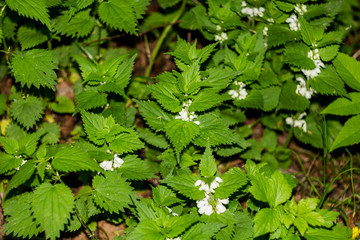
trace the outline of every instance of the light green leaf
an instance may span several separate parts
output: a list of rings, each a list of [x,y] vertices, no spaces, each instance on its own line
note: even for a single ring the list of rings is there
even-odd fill
[[[176,119],[166,124],[165,129],[166,134],[169,139],[173,145],[176,151],[179,152],[189,144],[195,137],[199,135],[200,131],[200,130],[199,126],[192,122],[183,121],[180,119]]]
[[[16,81],[16,82],[20,82],[22,86],[32,87],[32,85],[38,88],[41,86],[47,87],[55,90],[54,85],[56,84],[57,76],[53,69],[57,69],[57,67],[55,64],[55,58],[51,51],[47,51],[42,49],[35,49],[20,53],[16,53],[13,58],[11,64],[11,69]],[[13,1],[19,1],[15,0]]]
[[[307,198],[305,199],[301,199],[298,204],[297,209],[297,213],[299,214],[303,214],[308,213],[315,210],[318,205],[318,204],[320,200],[316,198]]]
[[[44,109],[44,107],[40,99],[37,98],[33,96],[30,96],[25,99],[23,98],[16,100],[15,100],[11,103],[10,110],[10,115],[15,119],[22,125],[27,129],[28,129],[35,125],[35,124],[42,116]]]
[[[344,82],[342,80],[336,72],[334,67],[330,65],[323,69],[322,69],[320,74],[316,77],[310,80],[310,84],[313,89],[318,93],[326,95],[346,95],[347,91],[346,91]]]
[[[155,221],[149,220],[144,220],[146,221],[141,221],[137,226],[126,238],[128,240],[150,239],[163,240],[165,240],[165,236],[161,233],[162,229],[157,225]]]
[[[56,102],[50,103],[49,106],[54,112],[59,113],[73,113],[75,110],[75,106],[72,100],[64,96],[58,95],[60,96],[56,96]]]
[[[64,230],[64,226],[67,222],[70,217],[70,213],[74,207],[74,200],[73,195],[69,187],[64,184],[60,184],[52,185],[49,183],[43,183],[34,191],[31,205],[33,210],[36,221],[45,231],[46,238],[54,240],[60,236],[60,231]]]
[[[176,196],[174,192],[166,187],[161,185],[158,185],[155,189],[153,186],[152,190],[154,202],[161,206],[169,206],[182,201],[178,198]]]
[[[268,233],[274,232],[280,225],[280,215],[277,209],[263,208],[257,213],[256,214],[254,218],[254,237],[260,236],[265,234]]]
[[[165,9],[169,7],[171,7],[180,2],[182,0],[158,0],[159,5],[163,8]]]
[[[54,30],[55,32],[69,37],[73,37],[80,38],[89,35],[92,31],[95,25],[95,20],[94,18],[90,16],[90,14],[91,8],[87,10],[81,11],[72,16],[67,12],[64,12],[64,14],[58,17],[54,20]]]
[[[328,105],[321,113],[324,114],[329,114],[345,116],[351,115],[355,115],[360,113],[360,93],[354,92],[349,94],[350,101],[348,98],[339,98],[337,99],[333,102]]]
[[[167,178],[162,181],[163,182],[170,186],[177,191],[191,199],[196,200],[200,200],[204,198],[205,196],[204,191],[200,191],[199,188],[194,185],[195,183],[199,178],[193,175],[186,174],[182,174],[182,175],[175,176],[171,176]]]
[[[140,138],[144,140],[148,143],[154,146],[162,149],[166,149],[169,145],[167,142],[166,138],[162,135],[157,134],[153,133],[150,129],[146,128],[140,128],[138,129],[137,129],[139,137]]]
[[[316,43],[315,39],[315,35],[313,30],[311,26],[309,24],[303,17],[299,17],[299,20],[301,28],[301,33],[303,40],[307,45],[311,46]]]
[[[308,230],[304,236],[307,240],[324,240],[322,239],[331,240],[349,240],[351,236],[351,229],[345,226],[344,228],[339,222],[336,226],[331,229],[319,228],[312,228],[308,229]]]
[[[211,239],[211,237],[223,227],[224,227],[224,224],[223,223],[215,222],[210,222],[206,223],[199,223],[190,228],[181,238],[183,240],[195,240],[193,239],[202,240],[206,240]]]
[[[98,91],[94,90],[86,90],[75,96],[75,100],[77,105],[76,108],[76,113],[80,111],[81,110],[87,110],[105,106],[107,103],[107,94],[99,93]]]
[[[60,129],[58,125],[54,122],[52,123],[43,123],[40,128],[41,129],[45,131],[45,135],[42,137],[41,142],[44,143],[50,144],[54,144],[58,142],[60,138]]]
[[[130,195],[133,188],[129,186],[131,185],[123,178],[122,178],[121,174],[114,172],[105,172],[104,176],[98,175],[93,178],[93,185],[94,191],[92,195],[94,198],[94,202],[99,206],[107,211],[111,213],[116,212],[114,213],[119,213],[120,211],[124,211],[124,208],[129,206],[132,202],[130,198]]]
[[[175,113],[176,112],[180,112],[182,108],[181,104],[178,98],[175,97],[173,93],[174,93],[177,86],[172,84],[161,82],[156,84],[148,85],[147,88],[149,88],[152,93],[153,97],[157,99],[157,100],[161,105],[161,106],[167,110]]]
[[[333,151],[338,148],[342,147],[356,144],[360,142],[360,130],[359,126],[360,122],[360,115],[356,115],[348,120],[334,141],[333,145],[331,147],[330,151]]]
[[[308,227],[307,221],[304,218],[300,217],[296,217],[294,221],[294,225],[299,231],[301,235],[302,236],[303,236]]]
[[[42,43],[46,42],[49,38],[48,33],[46,30],[47,29],[37,28],[33,25],[29,24],[25,24],[20,27],[17,33],[18,39],[21,45],[21,49],[24,50],[34,47]]]
[[[145,143],[141,142],[139,138],[135,132],[130,132],[132,133],[122,133],[118,135],[114,141],[112,141],[109,147],[110,149],[120,155],[124,153],[132,152],[133,151],[138,150],[144,147],[144,144]]]
[[[139,158],[134,155],[129,155],[124,158],[124,162],[119,169],[118,172],[122,173],[123,174],[121,175],[130,180],[143,180],[153,178],[155,178],[151,170],[145,161]]]
[[[9,137],[6,137],[0,136],[0,142],[6,153],[11,154],[15,154],[19,149],[19,145],[17,140],[13,138]]]
[[[200,161],[199,168],[200,172],[201,170],[201,175],[205,177],[213,177],[217,170],[215,159],[212,154],[209,144],[208,145]]]
[[[2,174],[10,170],[14,169],[19,166],[22,162],[22,158],[17,158],[13,156],[2,152],[1,154],[0,152],[0,174]]]
[[[147,123],[152,129],[157,130],[162,130],[168,122],[170,122],[173,118],[173,117],[162,110],[155,102],[147,101],[139,101],[135,100],[135,101],[138,105],[139,108],[142,115],[145,119]]]
[[[308,53],[311,49],[309,47],[302,43],[296,42],[298,43],[290,43],[286,45],[285,57],[285,61],[290,64],[296,67],[298,67],[302,69],[314,69],[315,65],[313,61],[309,58],[308,57]]]
[[[330,61],[337,56],[339,49],[339,45],[331,45],[319,49],[319,54],[322,60],[325,61]]]
[[[229,94],[220,95],[217,93],[209,91],[204,90],[197,94],[194,98],[194,99],[189,108],[189,111],[205,111],[221,103],[227,99],[225,98],[230,98]]]
[[[220,199],[227,198],[242,187],[249,181],[243,171],[239,168],[233,167],[235,168],[232,168],[224,174],[221,178],[224,182],[220,183],[218,188],[216,188],[215,192],[215,196]]]
[[[337,71],[346,84],[355,90],[360,91],[360,64],[358,61],[347,55],[342,53],[339,53],[335,60],[334,59],[333,63]]]
[[[19,15],[25,16],[35,20],[39,21],[44,24],[51,30],[50,19],[47,8],[46,0],[5,0],[6,3],[9,8],[14,11],[18,12]]]

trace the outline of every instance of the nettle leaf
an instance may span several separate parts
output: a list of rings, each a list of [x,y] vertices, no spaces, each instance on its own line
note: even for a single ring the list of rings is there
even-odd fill
[[[317,148],[323,148],[323,140],[322,136],[323,136],[321,129],[319,125],[312,117],[308,117],[307,119],[306,117],[307,128],[306,126],[307,130],[305,133],[302,128],[294,128],[294,134],[296,138],[300,141],[304,143],[309,144]]]
[[[217,169],[215,161],[215,159],[212,154],[209,144],[208,145],[200,161],[199,168],[200,172],[201,170],[201,175],[205,177],[211,177],[216,173]]]
[[[195,137],[199,135],[200,131],[200,129],[198,125],[192,122],[190,122],[184,121],[180,119],[176,119],[166,124],[165,129],[166,134],[169,139],[172,143],[176,151],[179,152],[189,144]]]
[[[326,95],[346,95],[347,91],[346,91],[344,82],[343,81],[336,72],[334,67],[330,65],[323,69],[322,69],[320,74],[316,77],[311,79],[310,82],[311,87],[318,93]]]
[[[19,145],[17,140],[13,138],[9,137],[6,137],[0,136],[0,142],[6,153],[10,154],[14,154],[14,156],[19,149]]]
[[[155,188],[154,186],[152,189],[153,196],[154,202],[161,206],[169,206],[182,201],[178,198],[177,198],[175,193],[171,190],[164,186],[160,185],[159,185]]]
[[[202,85],[206,87],[210,87],[212,92],[213,91],[219,91],[222,89],[226,88],[230,83],[232,79],[239,75],[239,72],[227,70],[227,69],[212,68],[208,69],[204,72],[208,74],[208,76],[203,79],[203,81]]]
[[[105,106],[107,103],[107,94],[101,93],[95,90],[86,90],[75,96],[75,100],[77,105],[75,113],[79,112],[81,110],[87,110]]]
[[[165,82],[161,82],[159,83],[147,86],[147,87],[151,92],[154,98],[156,98],[159,103],[160,103],[162,107],[169,111],[174,112],[180,112],[182,108],[181,103],[179,99],[175,97],[173,93],[176,91],[177,86],[173,84],[163,83]]]
[[[278,24],[268,25],[268,45],[269,47],[273,47],[285,44],[286,42],[299,40],[301,35],[297,32],[293,31],[290,30],[288,25],[283,24],[283,25]]]
[[[89,35],[93,29],[95,25],[95,20],[94,18],[90,16],[90,14],[91,8],[87,10],[81,11],[77,13],[73,16],[69,15],[69,12],[65,12],[54,20],[54,31],[57,33],[67,36],[75,37],[80,38]]]
[[[126,178],[130,180],[143,180],[153,178],[155,177],[152,172],[150,168],[145,161],[139,158],[134,155],[129,155],[124,158],[124,162],[119,169],[118,172],[122,173],[122,175]]]
[[[182,0],[159,0],[158,2],[160,6],[164,9],[169,8],[167,7],[171,7],[180,2]]]
[[[20,82],[22,86],[28,85],[27,87],[35,86],[37,89],[41,86],[48,87],[55,91],[54,85],[56,84],[57,76],[53,69],[57,69],[57,67],[55,64],[55,58],[51,51],[48,51],[40,49],[35,49],[24,52],[15,54],[12,60],[11,65],[12,72],[15,78],[16,82]]]
[[[182,174],[180,175],[167,177],[167,178],[161,181],[165,183],[180,193],[191,199],[196,200],[200,200],[204,198],[205,196],[204,191],[200,191],[199,188],[194,185],[197,180],[200,179],[196,176],[187,174]]]
[[[314,32],[312,28],[309,24],[303,17],[299,17],[299,20],[301,28],[301,33],[303,40],[307,45],[311,46],[316,43],[315,36]]]
[[[163,229],[158,226],[155,221],[148,219],[149,220],[144,220],[140,222],[132,232],[128,235],[127,235],[126,239],[130,240],[147,239],[145,238],[152,239],[157,239],[161,240],[165,239],[165,237],[162,233]]]
[[[239,168],[232,168],[224,174],[221,178],[224,181],[218,185],[220,186],[215,190],[215,195],[216,197],[221,199],[230,197],[231,195],[245,185],[248,181],[247,177],[246,176],[243,171]]]
[[[349,98],[339,98],[337,99],[333,102],[328,105],[321,113],[324,114],[343,115],[341,116],[355,115],[360,113],[360,93],[354,92],[353,93],[349,93]]]
[[[220,95],[217,93],[209,91],[204,90],[195,96],[189,108],[189,111],[205,111],[216,106],[217,105],[230,98],[229,94]]]
[[[15,11],[20,15],[28,17],[33,19],[39,21],[44,24],[50,29],[51,29],[50,19],[47,8],[46,0],[5,0],[5,1],[7,5],[11,10]]]
[[[341,53],[339,53],[335,60],[334,59],[333,63],[337,71],[346,84],[355,90],[360,91],[360,62],[345,54]]]
[[[156,130],[160,130],[164,129],[165,125],[170,122],[174,118],[169,114],[168,114],[161,109],[161,107],[154,102],[148,101],[142,101],[134,100],[138,105],[140,111],[142,115],[145,119],[147,123],[152,129]]]
[[[60,96],[56,96],[56,102],[50,103],[49,106],[54,112],[59,113],[73,113],[75,110],[75,106],[72,100],[64,96],[58,95]]]
[[[7,194],[11,189],[20,185],[24,183],[29,179],[31,178],[34,173],[36,169],[35,167],[35,163],[32,161],[27,161],[25,164],[20,167],[20,168],[11,179],[7,185],[5,190],[5,194]]]
[[[98,175],[93,178],[93,185],[94,191],[92,195],[96,204],[100,207],[111,213],[119,213],[120,211],[124,211],[124,208],[129,206],[132,202],[130,198],[130,193],[131,195],[133,189],[130,185],[119,173],[113,172],[105,172],[104,176]]]
[[[254,218],[254,237],[260,236],[265,234],[268,233],[274,232],[280,225],[280,215],[278,209],[264,208],[257,213],[256,214]]]
[[[280,96],[278,108],[281,109],[298,111],[302,111],[306,110],[309,106],[310,104],[309,100],[302,96],[298,96],[296,93],[296,86],[293,82],[287,81],[284,85],[280,94]]]
[[[329,32],[325,34],[324,35],[321,41],[317,42],[317,46],[320,47],[327,46],[325,45],[337,44],[341,43],[343,39],[344,38],[347,31],[345,30],[338,30],[340,31],[335,31]]]
[[[3,203],[4,215],[8,217],[6,217],[6,222],[3,226],[7,234],[11,234],[16,237],[23,238],[27,238],[25,237],[31,238],[39,234],[42,230],[40,226],[36,223],[35,218],[31,209],[31,202],[33,197],[33,193],[24,193],[10,199],[5,200]]]
[[[348,120],[349,121],[345,122],[344,126],[334,141],[333,145],[331,147],[330,151],[333,151],[338,148],[342,147],[356,144],[360,142],[360,128],[358,127],[360,123],[360,115],[356,115]]]
[[[38,142],[40,138],[44,133],[42,129],[39,129],[38,131],[32,134],[29,134],[18,140],[19,145],[19,149],[18,153],[20,154],[24,154],[28,156],[30,156],[34,153],[37,148]]]
[[[70,217],[70,213],[74,207],[74,200],[73,195],[69,187],[64,184],[59,184],[53,185],[49,183],[44,183],[37,187],[33,193],[31,206],[37,223],[41,225],[41,226],[45,231],[46,238],[49,238],[54,240],[60,236],[60,231],[64,230],[64,226],[67,222]]]
[[[30,24],[26,24],[21,26],[18,30],[17,35],[19,41],[21,45],[21,49],[24,50],[34,47],[42,43],[46,42],[49,38],[48,31],[47,33],[46,29],[40,28],[36,28],[34,25]]]
[[[65,172],[73,172],[82,170],[97,171],[101,171],[98,165],[95,161],[91,159],[87,153],[77,148],[66,145],[57,145],[53,156],[52,165],[54,169]]]
[[[36,97],[32,96],[30,96],[26,98],[27,99],[22,98],[15,100],[11,103],[10,110],[10,115],[15,119],[22,125],[27,129],[31,128],[35,125],[37,121],[41,119],[44,109],[44,107],[42,101]]]
[[[310,50],[310,48],[304,44],[300,42],[295,42],[297,43],[291,43],[286,45],[285,57],[285,61],[291,65],[304,69],[314,69],[315,65],[313,61],[309,58],[308,57],[308,53]]]
[[[138,150],[144,147],[144,143],[141,141],[135,132],[132,132],[128,133],[122,133],[117,136],[115,140],[114,140],[110,143],[109,148],[120,155],[124,153],[132,152],[133,151]]]
[[[18,158],[12,155],[8,154],[2,152],[1,154],[0,152],[0,160],[0,174],[2,174],[10,170],[14,169],[19,166],[22,162],[23,159],[22,158]]]
[[[148,143],[154,146],[159,148],[164,149],[168,148],[169,145],[166,139],[163,135],[156,134],[151,131],[150,129],[146,128],[140,128],[142,129],[137,129],[139,137]]]
[[[322,60],[325,61],[330,61],[336,57],[338,53],[340,45],[331,45],[319,49],[319,54]]]
[[[223,227],[225,226],[225,224],[217,222],[210,222],[206,223],[198,223],[190,228],[181,238],[183,240],[204,239],[211,239],[211,237]]]
[[[252,185],[249,190],[257,200],[268,203],[271,207],[275,207],[289,199],[291,195],[292,189],[283,175],[278,169],[271,175],[271,179],[265,176],[260,174],[252,175],[250,177]]]
[[[350,239],[351,235],[351,231],[352,230],[347,227],[343,227],[339,222],[336,226],[331,229],[317,228],[309,228],[305,235],[304,234],[305,239],[310,240],[320,240],[324,239],[333,240],[337,240]]]
[[[54,122],[55,123],[43,123],[40,128],[41,129],[42,129],[45,133],[41,140],[42,143],[53,144],[57,143],[59,141],[60,137],[60,129],[58,125]]]

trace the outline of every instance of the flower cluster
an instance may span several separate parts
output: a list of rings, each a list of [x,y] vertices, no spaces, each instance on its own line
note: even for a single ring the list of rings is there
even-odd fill
[[[296,94],[303,96],[308,99],[311,99],[312,95],[317,92],[312,88],[310,87],[309,89],[307,88],[305,80],[301,77],[299,77],[295,80],[299,81],[299,85],[298,83],[296,90]]]
[[[27,161],[28,160],[22,160],[22,161],[21,165],[14,169],[19,170],[20,168],[20,167],[24,165]],[[20,158],[23,156],[19,155],[21,156],[15,156],[15,158]]]
[[[192,102],[193,101],[189,100],[188,101],[183,103],[183,107],[181,111],[180,110],[179,115],[175,116],[175,119],[180,119],[184,121],[189,121],[193,122],[198,125],[201,123],[198,121],[193,121],[197,118],[197,114],[196,116],[195,112],[189,112],[189,108]]]
[[[241,13],[247,15],[252,18],[253,17],[260,16],[258,17],[262,17],[265,15],[263,14],[265,10],[263,7],[258,8],[246,7],[247,5],[245,1],[244,0],[241,4],[242,8],[243,7],[245,8],[241,9]]]
[[[228,37],[226,33],[224,32],[223,32],[220,34],[215,35],[214,39],[215,41],[219,41],[221,43],[229,39],[228,38]]]
[[[293,14],[288,18],[286,19],[286,23],[288,23],[290,28],[290,30],[295,31],[299,31],[301,28],[300,24],[296,15],[294,14]]]
[[[214,207],[217,214],[220,214],[226,211],[224,204],[228,204],[229,203],[229,199],[228,198],[224,199],[215,198],[213,194],[214,193],[216,188],[219,187],[219,183],[223,182],[222,178],[216,177],[211,183],[210,185],[201,180],[196,181],[194,185],[196,186],[200,186],[198,190],[204,190],[205,192],[205,198],[201,200],[196,201],[198,209],[199,214],[212,215],[210,214],[214,213]]]
[[[297,4],[296,3],[295,10],[299,15],[302,15],[307,12],[307,6],[303,4]]]
[[[122,159],[116,154],[114,154],[113,160],[108,161],[104,161],[100,163],[100,167],[106,171],[114,171],[114,169],[119,168],[120,168],[123,163],[124,163],[123,159]]]
[[[303,117],[307,115],[304,111],[303,114],[302,112],[296,120],[295,120],[291,117],[286,118],[285,120],[287,124],[293,127],[297,127],[302,129],[305,132],[307,132],[307,126],[306,121],[302,119]]]
[[[239,85],[239,89],[237,90],[231,90],[227,93],[233,98],[236,99],[241,100],[245,99],[248,94],[245,88],[246,87],[246,83],[245,85],[244,83],[235,81],[234,84]]]
[[[307,78],[309,79],[317,77],[321,72],[321,68],[325,68],[325,67],[324,63],[320,60],[319,50],[317,49],[313,50],[310,50],[308,53],[308,58],[309,58],[314,61],[315,67],[315,68],[311,70],[302,69],[302,71]]]

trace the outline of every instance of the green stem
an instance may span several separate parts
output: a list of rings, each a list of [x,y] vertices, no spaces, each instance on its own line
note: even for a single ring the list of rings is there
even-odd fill
[[[300,159],[298,155],[294,150],[293,152],[295,155],[298,161],[299,165],[300,165],[302,170],[306,177],[306,178],[308,181],[312,189],[317,195],[318,196],[320,197],[321,196],[314,185],[312,181],[308,175],[305,168]]]
[[[145,73],[145,77],[149,77],[151,73],[153,65],[164,41],[166,38],[173,24],[178,21],[178,20],[182,15],[186,8],[186,6],[187,0],[183,0],[182,3],[182,4],[178,12],[174,18],[172,19],[171,24],[166,27],[165,28],[161,35],[153,52],[148,66]]]
[[[293,135],[293,127],[292,127],[289,132],[287,136],[286,140],[283,146],[283,147],[287,148],[289,145]]]
[[[75,213],[82,226],[89,232],[88,234],[85,230],[85,232],[88,236],[91,239],[95,239],[95,235],[91,230],[85,223],[81,217],[77,207],[76,206],[75,204]]]

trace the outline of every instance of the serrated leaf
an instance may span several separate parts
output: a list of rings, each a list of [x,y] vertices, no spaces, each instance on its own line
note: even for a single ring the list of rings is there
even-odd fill
[[[360,142],[360,130],[359,126],[360,122],[360,115],[356,115],[345,122],[344,126],[334,141],[333,145],[331,147],[330,152],[331,152],[338,148],[342,147],[356,144]]]
[[[280,94],[280,96],[278,108],[281,109],[299,111],[303,111],[307,109],[308,108],[310,104],[309,100],[303,97],[296,94],[296,85],[292,82],[286,82],[284,85]]]
[[[138,133],[139,137],[140,138],[144,140],[148,143],[154,146],[162,149],[166,149],[169,145],[167,142],[166,138],[162,135],[157,134],[153,133],[150,129],[146,128],[140,128],[142,129],[138,129]]]
[[[45,132],[45,134],[42,138],[41,142],[44,143],[50,144],[54,144],[58,142],[60,138],[60,130],[59,126],[55,123],[43,123],[40,129],[43,129]]]
[[[93,185],[94,191],[92,195],[94,198],[94,202],[99,206],[107,211],[111,213],[116,212],[114,213],[119,213],[120,211],[124,211],[124,208],[129,206],[132,202],[130,198],[131,193],[133,188],[129,186],[131,185],[118,173],[114,172],[107,172],[102,176],[98,175],[93,178]]]
[[[212,154],[209,144],[208,144],[202,157],[200,161],[199,168],[200,172],[201,170],[201,175],[205,177],[213,177],[217,170],[215,159]]]
[[[38,142],[40,138],[44,133],[41,129],[36,132],[32,134],[29,134],[18,140],[19,145],[19,149],[18,153],[21,154],[26,154],[24,155],[30,156],[34,153],[37,148]]]
[[[117,138],[111,142],[109,148],[113,151],[120,155],[124,153],[132,152],[133,151],[138,150],[144,147],[144,143],[140,141],[140,140],[136,133],[134,132],[130,132],[132,133],[122,133],[115,137]]]
[[[360,114],[360,93],[354,92],[353,93],[349,93],[349,98],[340,98],[336,99],[336,100],[328,105],[321,113],[322,114],[329,114],[345,116]]]
[[[337,56],[339,49],[339,45],[331,45],[319,49],[319,54],[322,60],[325,61],[330,61]]]
[[[182,174],[180,175],[168,177],[162,181],[183,195],[184,195],[189,198],[195,200],[200,200],[204,198],[205,196],[204,191],[200,191],[199,188],[194,185],[195,183],[199,178],[193,175],[186,174]]]
[[[136,227],[126,238],[126,239],[130,240],[147,239],[145,238],[152,239],[165,239],[165,237],[161,232],[162,229],[157,225],[155,221],[149,220],[144,220],[146,221],[141,221]]]
[[[16,82],[20,82],[22,86],[32,87],[32,85],[38,88],[41,86],[47,87],[55,90],[54,85],[56,84],[57,76],[53,69],[57,69],[57,67],[55,64],[55,58],[51,51],[48,51],[40,49],[34,49],[24,52],[15,54],[12,60],[11,65],[12,72],[15,78]]]
[[[147,165],[145,161],[139,158],[134,155],[129,155],[124,158],[124,162],[119,169],[118,172],[122,173],[123,174],[121,175],[130,180],[143,180],[153,178],[155,177],[152,172],[148,165]]]
[[[189,229],[181,238],[183,240],[190,240],[197,239],[206,240],[211,239],[211,237],[223,227],[224,227],[224,224],[223,223],[215,222],[209,222],[207,223],[198,223]]]
[[[26,238],[27,237],[31,238],[37,235],[42,231],[40,226],[36,223],[35,218],[31,209],[31,201],[33,197],[33,193],[24,193],[22,194],[7,200],[3,202],[4,215],[6,216],[6,222],[3,226],[7,234],[11,234],[16,237]]]
[[[175,97],[173,93],[175,92],[173,88],[177,88],[176,85],[160,82],[160,83],[146,86],[151,90],[153,97],[155,97],[162,107],[169,111],[174,112],[180,112],[182,108],[181,104],[178,98]]]
[[[162,130],[168,122],[170,122],[173,118],[173,117],[162,110],[155,102],[145,101],[139,101],[135,100],[136,104],[137,103],[140,110],[147,123],[152,129],[157,130]]]
[[[166,187],[161,185],[159,185],[155,188],[152,188],[152,190],[154,202],[161,206],[169,206],[182,201],[180,199],[176,197],[175,193]]]
[[[294,130],[294,134],[297,139],[302,142],[307,144],[311,144],[313,146],[317,148],[322,148],[323,146],[323,135],[319,125],[315,120],[309,117],[310,118],[306,118],[306,132],[302,131],[304,130],[300,128],[295,128]]]
[[[57,145],[56,150],[53,156],[52,165],[54,169],[65,172],[73,172],[82,170],[97,171],[101,171],[98,165],[95,161],[91,159],[87,153],[75,147],[71,147],[67,145]]]
[[[158,0],[159,5],[164,9],[165,9],[169,7],[171,7],[180,2],[182,0]]]
[[[312,28],[306,20],[302,17],[300,17],[299,20],[301,28],[301,33],[303,40],[307,45],[311,46],[316,43],[315,39],[315,35],[313,30]]]
[[[280,215],[277,209],[263,208],[265,209],[261,209],[258,213],[257,212],[254,218],[254,235],[255,237],[263,235],[267,233],[270,233],[275,231],[280,225]]]
[[[49,183],[43,183],[34,191],[31,205],[36,219],[36,222],[40,224],[45,231],[46,238],[54,240],[60,236],[60,231],[64,230],[64,226],[70,217],[70,213],[74,207],[74,200],[73,195],[69,187],[64,184],[59,184],[53,185]]]
[[[314,69],[315,65],[313,61],[309,58],[308,57],[308,53],[310,50],[310,48],[304,44],[299,42],[295,42],[297,43],[291,43],[286,45],[285,57],[285,61],[290,64],[297,67],[304,69]]]
[[[346,95],[347,91],[346,91],[344,83],[337,73],[336,72],[334,67],[330,65],[323,69],[322,69],[320,74],[316,77],[311,79],[310,82],[311,87],[316,91],[321,94],[328,95]]]
[[[217,93],[209,91],[204,90],[195,96],[189,108],[189,111],[205,111],[221,103],[228,98],[230,98],[229,97],[228,93],[222,96]]]
[[[22,125],[27,129],[28,129],[35,125],[35,124],[42,116],[44,109],[44,107],[40,99],[37,98],[33,96],[30,96],[25,99],[22,98],[18,100],[14,100],[11,104],[10,109],[10,115],[15,119]]]
[[[0,142],[6,153],[10,154],[14,154],[14,156],[19,149],[19,145],[17,140],[13,138],[9,137],[4,137],[0,136]]]
[[[111,27],[121,31],[122,30],[134,34],[136,30],[137,23],[135,14],[132,5],[132,3],[125,0],[109,0],[101,3],[99,7],[98,14],[99,12],[99,18],[104,22]]]
[[[345,54],[341,53],[340,52],[334,61],[333,60],[334,67],[335,65],[336,70],[347,85],[354,89],[358,91],[360,91],[360,62]]]
[[[325,34],[324,35],[321,41],[317,42],[317,46],[320,47],[321,47],[332,44],[337,44],[341,43],[344,37],[345,37],[346,31],[342,30],[338,30],[340,31],[335,31],[329,32]]]
[[[21,45],[21,49],[24,50],[34,47],[42,43],[46,42],[49,38],[47,31],[45,29],[37,28],[34,25],[26,24],[20,27],[17,33],[17,36],[19,41]]]
[[[77,105],[76,108],[76,113],[80,111],[81,110],[87,110],[105,106],[107,103],[107,94],[99,93],[98,91],[94,90],[86,90],[75,96],[75,100]]]
[[[224,174],[221,178],[224,181],[218,185],[220,186],[215,190],[215,195],[216,197],[221,199],[230,197],[231,194],[238,190],[245,185],[248,181],[247,177],[246,176],[242,171],[240,168],[232,168]]]
[[[59,113],[73,113],[75,110],[75,106],[72,100],[64,96],[58,95],[60,96],[56,96],[56,102],[50,103],[49,106],[54,112]]]
[[[14,169],[19,166],[22,162],[22,158],[17,158],[9,154],[4,153],[0,153],[0,174],[2,174],[10,170]]]
[[[213,91],[219,91],[222,89],[226,88],[230,83],[232,79],[238,75],[239,75],[239,72],[232,71],[225,69],[213,68],[209,68],[211,69],[207,69],[206,73],[208,73],[208,76],[204,79],[203,80],[203,86],[210,87],[212,92]]]
[[[44,24],[50,29],[51,29],[50,20],[49,13],[48,15],[47,5],[45,0],[5,0],[6,3],[9,8],[14,11],[18,12],[18,14],[24,16],[29,17],[35,20],[39,21]]]
[[[189,122],[178,119],[176,119],[172,121],[165,125],[165,131],[167,136],[173,145],[176,151],[179,153],[197,136],[199,135],[200,131],[200,130],[199,126],[192,122]]]
[[[300,35],[298,32],[292,31],[290,30],[288,25],[273,24],[268,26],[268,46],[271,47],[282,45],[290,41],[295,41],[300,39]]]
[[[81,11],[72,16],[67,12],[65,12],[54,20],[54,30],[55,32],[66,36],[80,38],[89,35],[93,29],[95,25],[95,20],[90,15],[91,8],[87,10]]]
[[[24,165],[20,167],[20,168],[11,179],[7,185],[5,190],[5,194],[7,194],[11,189],[20,185],[24,183],[32,176],[36,169],[35,167],[35,163],[32,161],[27,161]]]
[[[304,236],[306,240],[321,240],[325,239],[330,240],[337,240],[350,239],[351,234],[351,230],[347,227],[343,227],[339,222],[336,226],[331,229],[319,228],[309,228],[305,235]]]
[[[298,230],[302,236],[303,236],[305,232],[308,228],[308,226],[307,222],[304,218],[300,217],[296,217],[294,221],[294,225]]]

